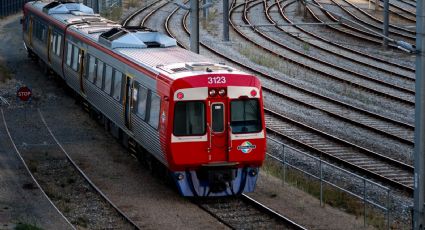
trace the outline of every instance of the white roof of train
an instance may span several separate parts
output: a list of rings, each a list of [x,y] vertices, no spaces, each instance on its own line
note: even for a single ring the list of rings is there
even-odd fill
[[[50,2],[38,1],[30,3],[33,7],[49,15],[65,25],[75,22],[83,22],[80,24],[71,26],[70,29],[91,40],[108,48],[114,52],[156,73],[160,72],[168,76],[172,79],[202,74],[221,73],[233,73],[244,74],[244,73],[223,64],[214,64],[215,62],[210,59],[200,55],[178,47],[175,40],[161,33],[153,31],[147,31],[123,30],[121,25],[94,14],[92,9],[80,3],[53,4],[45,8]],[[112,35],[110,39],[99,36],[106,31],[114,32],[119,31]],[[155,44],[159,48],[150,48],[148,44]],[[114,28],[118,29],[115,31],[109,31]]]

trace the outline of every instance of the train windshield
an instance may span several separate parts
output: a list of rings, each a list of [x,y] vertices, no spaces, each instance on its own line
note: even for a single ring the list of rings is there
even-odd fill
[[[259,103],[257,99],[249,99],[245,100],[231,100],[231,120],[230,124],[232,129],[232,133],[249,133],[260,132],[262,128],[261,121],[261,117],[260,112]]]
[[[191,101],[187,102],[178,102],[175,104],[174,115],[174,126],[173,131],[174,135],[179,136],[186,136],[203,135],[205,132],[205,107],[204,102],[198,101]]]

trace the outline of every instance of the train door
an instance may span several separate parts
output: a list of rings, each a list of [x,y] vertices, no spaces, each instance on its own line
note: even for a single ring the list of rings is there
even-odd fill
[[[82,49],[80,49],[79,52],[79,64],[80,62],[79,77],[80,87],[81,95],[83,95],[83,97],[86,97],[84,87],[83,81],[84,79],[84,74],[86,73],[85,68],[85,51]]]
[[[28,29],[29,43],[29,44],[32,49],[33,43],[32,44],[33,31],[33,25],[34,19],[33,21],[33,16],[30,16],[29,23],[29,31]]]
[[[210,135],[210,154],[209,161],[213,162],[228,161],[228,131],[227,122],[228,118],[226,114],[228,114],[228,103],[226,98],[213,98],[208,101],[209,108],[208,115],[209,124],[208,131]]]
[[[124,122],[126,127],[130,130],[131,130],[131,114],[133,99],[132,101],[133,87],[133,81],[131,77],[127,76],[125,78],[125,85],[123,105],[124,107]]]
[[[47,55],[48,63],[51,64],[51,57],[52,49],[53,45],[52,44],[53,41],[52,36],[53,38],[52,27],[50,26],[48,27],[47,38]]]

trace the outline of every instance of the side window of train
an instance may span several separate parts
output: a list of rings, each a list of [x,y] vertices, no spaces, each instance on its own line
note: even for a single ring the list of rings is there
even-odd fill
[[[40,27],[41,31],[40,34],[41,32],[40,36],[41,34],[40,40],[44,42],[48,39],[46,39],[47,35],[47,27],[44,23],[40,23]]]
[[[134,111],[138,116],[144,120],[146,119],[146,109],[148,94],[148,89],[137,83],[137,88],[138,94],[136,98],[132,98],[134,99],[133,106],[134,104]]]
[[[160,98],[157,94],[153,93],[151,95],[150,108],[149,119],[148,123],[154,128],[156,129],[158,128],[160,109]]]
[[[61,50],[62,36],[60,34],[56,33],[54,38],[55,40],[54,45],[54,49],[53,47],[54,53],[58,56],[60,56],[61,52]]]
[[[74,71],[78,71],[80,64],[80,60],[79,56],[80,54],[80,50],[77,46],[73,45],[72,64],[72,68]]]
[[[56,47],[57,37],[57,33],[55,32],[53,32],[50,40],[50,48],[52,53],[56,53],[56,49],[57,45]]]
[[[34,18],[33,23],[33,36],[37,39],[39,39],[39,33],[40,29],[39,28],[39,24],[38,20],[35,20]]]
[[[113,93],[113,98],[118,101],[122,100],[121,99],[122,85],[123,74],[120,72],[116,70],[114,72],[114,76]]]
[[[88,59],[88,67],[90,68],[87,68],[88,73],[86,75],[88,79],[91,83],[93,83],[95,82],[96,66],[96,58],[90,55]]]
[[[67,45],[67,49],[66,60],[66,64],[67,66],[71,66],[72,50],[72,44],[68,42]]]
[[[105,66],[104,84],[104,91],[108,94],[110,95],[111,91],[112,80],[112,76],[113,70],[111,66],[105,64],[106,68]]]
[[[97,72],[95,84],[97,87],[102,88],[103,76],[104,67],[104,63],[101,60],[97,60]]]

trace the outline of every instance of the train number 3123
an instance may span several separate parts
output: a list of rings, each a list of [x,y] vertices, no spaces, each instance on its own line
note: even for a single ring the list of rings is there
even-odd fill
[[[208,84],[225,84],[226,82],[226,78],[223,76],[219,77],[208,77]]]

